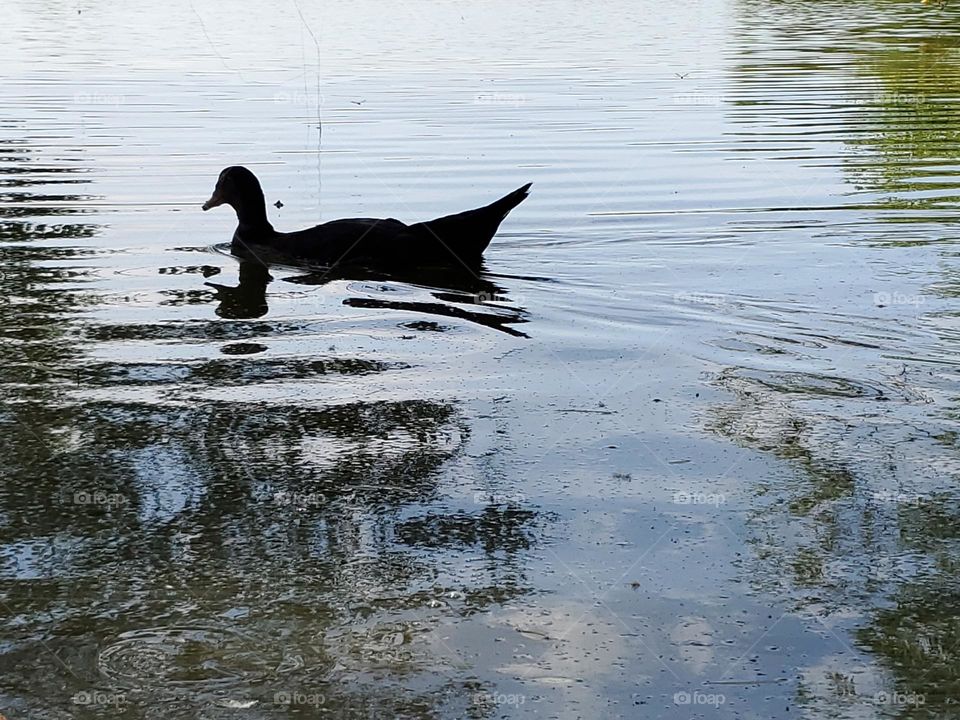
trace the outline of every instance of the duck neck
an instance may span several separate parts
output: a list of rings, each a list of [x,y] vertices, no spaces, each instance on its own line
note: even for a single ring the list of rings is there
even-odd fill
[[[238,230],[243,230],[247,232],[272,232],[273,228],[267,217],[265,206],[262,199],[256,204],[250,204],[246,203],[236,209],[238,221]]]
[[[241,201],[233,204],[238,218],[238,226],[237,233],[245,235],[256,235],[269,234],[273,232],[273,228],[267,217],[265,199],[261,189],[257,186],[245,189],[241,196]]]

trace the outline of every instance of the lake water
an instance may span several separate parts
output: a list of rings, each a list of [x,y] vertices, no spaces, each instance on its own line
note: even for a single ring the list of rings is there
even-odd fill
[[[960,400],[960,228],[960,7],[902,1],[505,2],[130,2],[5,2],[0,127],[0,469],[0,712],[18,718],[803,718],[951,717],[960,702]],[[340,217],[381,216],[416,221],[484,204],[529,181],[534,191],[503,223],[479,276],[335,277],[277,266],[266,279],[225,251],[235,223],[229,208],[200,212],[222,167],[244,163],[260,176],[274,224],[285,231]]]

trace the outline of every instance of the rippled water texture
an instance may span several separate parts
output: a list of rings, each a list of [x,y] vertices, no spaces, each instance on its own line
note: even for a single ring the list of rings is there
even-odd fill
[[[0,711],[9,718],[546,718],[951,718],[960,700],[958,423],[960,6],[915,1],[489,2],[33,2],[6,0],[0,49],[0,334]],[[285,231],[344,216],[395,216],[410,222],[477,206],[533,181],[533,195],[508,217],[487,253],[483,272],[337,276],[284,266],[262,273],[225,252],[235,222],[228,208],[200,213],[221,167],[242,162],[262,178],[273,223]]]

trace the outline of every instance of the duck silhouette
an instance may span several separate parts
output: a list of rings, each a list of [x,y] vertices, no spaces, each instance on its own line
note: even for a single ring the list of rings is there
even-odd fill
[[[275,230],[267,218],[266,203],[259,181],[248,168],[232,165],[221,172],[212,195],[203,206],[204,211],[227,203],[236,211],[238,222],[232,241],[232,250],[238,254],[290,258],[325,266],[346,265],[386,268],[432,265],[476,265],[507,214],[527,197],[531,184],[527,184],[486,206],[410,225],[395,219],[360,218],[335,220],[303,230],[286,233]]]

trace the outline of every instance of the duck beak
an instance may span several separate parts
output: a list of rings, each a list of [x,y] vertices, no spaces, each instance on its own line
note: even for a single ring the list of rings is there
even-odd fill
[[[205,211],[223,204],[225,201],[219,193],[219,189],[216,189],[211,196],[202,206],[202,210]]]

